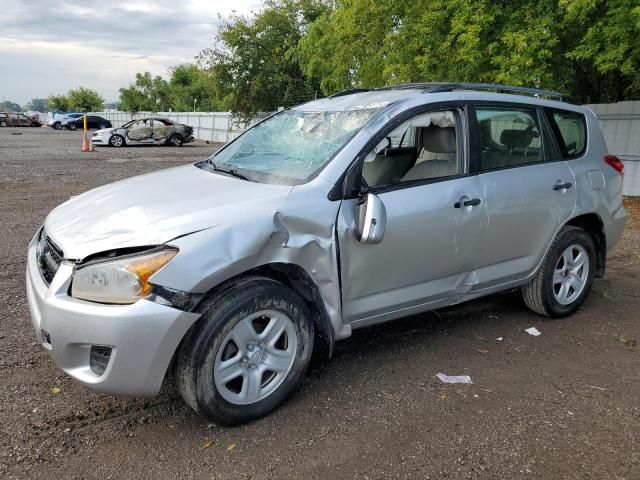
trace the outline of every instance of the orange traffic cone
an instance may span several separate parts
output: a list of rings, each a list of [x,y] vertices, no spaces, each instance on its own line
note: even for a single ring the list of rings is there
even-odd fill
[[[81,150],[82,152],[86,152],[90,151],[89,148],[89,142],[85,133],[83,133],[83,138]]]

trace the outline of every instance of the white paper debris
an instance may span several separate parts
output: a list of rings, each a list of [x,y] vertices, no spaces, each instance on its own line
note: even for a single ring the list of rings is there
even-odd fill
[[[525,329],[526,330],[524,331],[533,336],[537,336],[541,335],[541,332],[534,327],[532,327]]]
[[[444,383],[461,384],[471,384],[473,383],[469,375],[465,375],[451,376],[441,373],[437,373],[436,377]]]
[[[498,337],[497,336],[496,341],[502,341],[503,339],[503,337]]]

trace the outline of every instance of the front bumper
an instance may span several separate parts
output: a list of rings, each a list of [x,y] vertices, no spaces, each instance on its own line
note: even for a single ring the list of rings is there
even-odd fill
[[[142,300],[130,305],[106,305],[74,299],[68,295],[73,272],[73,264],[63,261],[48,287],[40,274],[36,256],[37,243],[34,238],[28,249],[26,280],[27,295],[33,326],[38,339],[58,367],[83,384],[95,390],[107,393],[146,396],[152,396],[158,393],[173,355],[184,335],[198,318],[198,314],[186,312],[150,301]],[[90,349],[97,346],[111,347],[111,354],[103,374],[96,374],[90,367]]]

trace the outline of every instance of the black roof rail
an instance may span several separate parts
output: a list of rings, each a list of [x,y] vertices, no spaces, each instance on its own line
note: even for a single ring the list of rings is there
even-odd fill
[[[427,93],[450,92],[456,90],[469,90],[492,91],[497,93],[526,94],[556,99],[563,101],[564,95],[558,92],[532,88],[485,83],[457,83],[435,82],[425,82],[423,83],[409,83],[379,88],[379,90],[406,89],[423,89]]]
[[[356,88],[354,89],[350,89],[341,91],[337,93],[331,95],[327,98],[335,98],[337,97],[349,95],[357,93],[367,92],[371,91],[370,89]]]

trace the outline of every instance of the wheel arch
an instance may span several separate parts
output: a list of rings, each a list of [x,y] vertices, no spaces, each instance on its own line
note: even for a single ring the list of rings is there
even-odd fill
[[[588,213],[574,217],[565,223],[565,225],[578,227],[584,230],[592,237],[596,251],[596,265],[595,276],[601,279],[604,275],[606,267],[606,254],[607,250],[606,243],[606,236],[602,220],[598,214],[594,213]]]
[[[203,295],[202,299],[220,294],[251,278],[262,277],[274,280],[290,288],[300,296],[310,310],[314,324],[315,331],[312,363],[320,363],[330,359],[333,354],[335,342],[335,334],[323,301],[319,288],[308,273],[301,266],[289,263],[276,262],[258,266],[233,277],[212,288]]]

